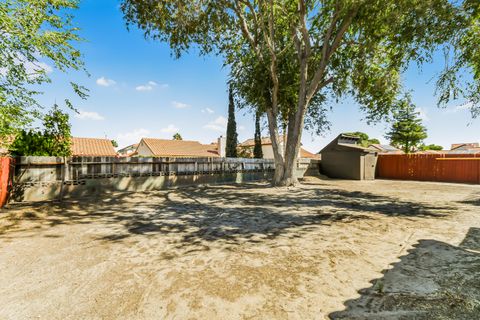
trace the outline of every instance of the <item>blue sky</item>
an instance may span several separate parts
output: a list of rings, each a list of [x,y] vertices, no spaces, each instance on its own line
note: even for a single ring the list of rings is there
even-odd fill
[[[81,28],[80,35],[87,40],[80,45],[90,77],[80,72],[63,74],[55,70],[51,72],[53,83],[43,88],[45,94],[38,99],[47,107],[68,97],[72,97],[66,80],[78,82],[90,89],[90,97],[85,101],[73,99],[81,114],[71,113],[73,136],[90,137],[106,137],[117,140],[121,146],[137,142],[142,137],[171,138],[177,131],[186,139],[209,143],[225,133],[228,101],[226,81],[229,71],[222,67],[222,59],[215,57],[198,57],[195,52],[176,60],[171,57],[168,45],[145,39],[139,30],[127,31],[117,0],[83,0],[75,14],[75,24]],[[420,111],[429,135],[425,142],[439,144],[447,148],[454,142],[480,142],[480,119],[472,120],[469,112],[460,102],[445,109],[437,109],[434,94],[434,84],[431,80],[441,68],[443,61],[439,60],[433,64],[424,66],[421,73],[413,66],[404,76],[406,88],[411,89],[414,101]],[[306,149],[316,153],[339,133],[349,131],[362,131],[385,142],[384,135],[387,128],[385,124],[367,125],[357,105],[349,100],[334,106],[329,116],[332,125],[331,130],[321,137],[305,131],[302,142]],[[254,136],[253,115],[240,109],[236,115],[240,142]],[[263,135],[269,134],[265,127]]]

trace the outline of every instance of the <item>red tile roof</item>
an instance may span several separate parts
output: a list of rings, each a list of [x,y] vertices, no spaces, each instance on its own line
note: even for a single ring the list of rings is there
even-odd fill
[[[155,156],[162,157],[219,157],[217,144],[203,145],[197,141],[177,140],[156,139],[152,138],[142,138],[143,141]]]
[[[106,139],[90,138],[84,138],[72,137],[72,147],[71,145],[72,152],[72,156],[116,156],[116,152],[110,140]]]

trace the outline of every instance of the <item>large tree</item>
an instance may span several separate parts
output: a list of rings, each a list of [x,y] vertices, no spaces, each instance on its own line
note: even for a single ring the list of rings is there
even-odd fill
[[[452,1],[446,0],[200,0],[193,1],[177,0],[123,0],[122,8],[129,23],[133,23],[145,30],[146,36],[169,42],[175,56],[179,56],[193,45],[203,54],[216,53],[225,57],[225,63],[232,66],[232,82],[236,83],[237,95],[255,102],[253,106],[267,115],[276,165],[274,184],[289,185],[297,183],[294,173],[304,126],[309,124],[309,116],[315,117],[321,115],[325,103],[347,96],[352,96],[367,114],[367,120],[378,120],[390,112],[402,90],[401,75],[413,61],[419,64],[430,62],[440,45],[453,54],[454,64],[448,64],[438,83],[440,102],[444,103],[461,94],[474,103],[476,111],[480,98],[479,87],[470,85],[462,91],[455,75],[467,71],[474,71],[473,84],[480,84],[480,55],[477,44],[479,37],[479,5],[477,0]],[[285,150],[281,148],[280,128],[286,127],[287,135]],[[237,77],[252,80],[249,84],[238,84]]]
[[[390,144],[402,150],[408,154],[417,151],[421,147],[422,143],[427,137],[427,129],[422,125],[422,121],[419,117],[419,112],[417,112],[415,107],[411,102],[409,97],[401,102],[399,109],[395,114],[393,118],[394,120],[390,131],[386,134],[386,138],[390,140]]]
[[[73,25],[71,11],[78,7],[78,0],[2,0],[0,4],[0,136],[11,134],[25,127],[32,121],[43,117],[41,107],[35,97],[41,93],[38,89],[40,85],[51,82],[49,74],[52,68],[62,71],[83,69],[83,65],[80,52],[74,47],[75,43],[81,40],[78,34],[78,28]],[[82,98],[86,98],[86,89],[74,83],[71,83],[74,92]],[[66,104],[71,107],[71,103],[66,99]]]

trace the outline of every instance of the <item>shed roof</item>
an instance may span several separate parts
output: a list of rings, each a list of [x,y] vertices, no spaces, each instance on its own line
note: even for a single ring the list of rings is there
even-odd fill
[[[162,157],[219,157],[218,148],[217,144],[213,144],[205,145],[197,141],[177,140],[173,140],[150,138],[143,138],[142,140],[155,156]]]
[[[106,139],[92,138],[88,138],[72,137],[72,144],[71,148],[72,152],[72,156],[116,156],[116,153],[112,144],[111,140]]]
[[[372,152],[377,152],[378,150],[369,147],[365,147],[358,144],[361,139],[360,137],[352,136],[350,135],[340,134],[319,152],[321,153],[330,150],[338,150],[338,147],[342,148],[343,150],[358,151],[369,153]]]

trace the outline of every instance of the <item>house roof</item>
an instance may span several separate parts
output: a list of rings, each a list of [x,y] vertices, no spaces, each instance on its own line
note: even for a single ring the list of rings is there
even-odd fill
[[[303,158],[315,159],[319,159],[322,157],[318,154],[315,154],[308,151],[303,148],[300,148],[300,157]]]
[[[463,150],[467,149],[471,149],[480,148],[480,144],[478,143],[456,143],[451,145],[451,150],[463,149]]]
[[[72,144],[71,148],[72,150],[72,156],[117,156],[113,146],[111,141],[107,139],[90,138],[86,138],[72,137]]]
[[[155,156],[164,157],[219,157],[218,148],[217,144],[203,145],[197,141],[177,140],[172,140],[149,138],[143,138],[142,140]]]
[[[138,143],[134,144],[132,144],[127,146],[120,149],[118,149],[117,153],[123,153],[131,150],[131,152],[133,152],[137,149],[138,145]]]
[[[255,140],[253,139],[248,139],[246,140],[238,145],[238,146],[243,147],[253,147],[255,144]],[[264,145],[271,145],[272,143],[271,138],[269,137],[262,137],[261,140],[261,144]],[[283,139],[282,136],[280,137],[281,141]]]
[[[315,154],[308,151],[303,148],[300,148],[300,157],[302,158],[319,159],[320,155],[319,154]],[[255,139],[248,139],[238,145],[240,147],[254,147],[255,143]],[[271,138],[267,137],[261,137],[262,145],[271,145],[272,143]],[[281,136],[280,139],[283,140],[283,136]]]

